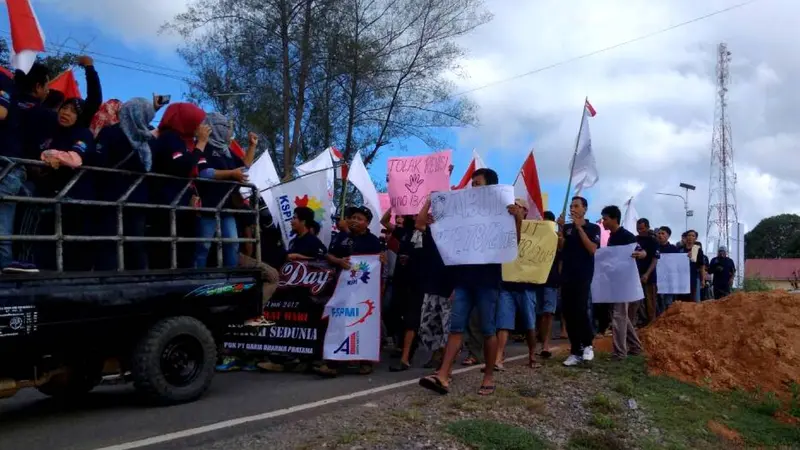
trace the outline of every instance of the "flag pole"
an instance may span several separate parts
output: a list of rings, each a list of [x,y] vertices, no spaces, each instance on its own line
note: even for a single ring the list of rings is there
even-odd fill
[[[576,158],[579,149],[578,147],[580,143],[580,138],[585,121],[586,115],[586,104],[588,101],[588,96],[586,96],[584,104],[582,109],[581,120],[578,135],[577,135],[573,154],[567,188],[561,214],[563,216],[565,215],[568,203],[569,203],[571,187]]]

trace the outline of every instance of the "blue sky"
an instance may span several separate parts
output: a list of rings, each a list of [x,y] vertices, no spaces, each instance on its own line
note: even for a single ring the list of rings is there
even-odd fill
[[[117,98],[123,100],[138,96],[149,97],[154,93],[171,94],[174,101],[184,98],[188,88],[179,78],[189,75],[189,70],[175,52],[156,48],[144,42],[129,42],[120,40],[117,34],[105,32],[98,27],[93,20],[82,21],[72,18],[64,19],[64,13],[52,6],[40,3],[34,3],[41,24],[46,36],[49,49],[55,49],[60,45],[66,46],[65,51],[76,51],[77,47],[87,46],[87,51],[91,52],[101,79],[105,99]],[[532,132],[514,136],[513,142],[503,142],[502,147],[482,146],[479,151],[487,165],[499,172],[501,183],[513,183],[524,158],[524,149],[529,147],[535,137]],[[453,183],[459,180],[471,159],[472,147],[468,141],[463,138],[461,130],[441,130],[441,138],[452,149],[454,162]],[[376,181],[385,179],[387,158],[394,156],[414,156],[432,151],[420,141],[413,139],[402,143],[403,150],[389,146],[379,156],[369,169]],[[549,194],[550,200],[549,209],[559,209],[563,201],[566,181],[568,156],[565,156],[564,168],[556,173],[543,173],[540,165],[540,175],[543,191]],[[85,88],[80,70],[76,73],[83,92]],[[6,21],[2,33],[8,38]],[[136,67],[136,70],[120,66]]]

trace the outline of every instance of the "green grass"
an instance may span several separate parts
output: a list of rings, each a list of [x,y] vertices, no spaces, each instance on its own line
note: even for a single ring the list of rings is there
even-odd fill
[[[593,411],[606,414],[610,414],[619,411],[621,408],[616,402],[606,395],[600,392],[598,392],[592,397],[588,403],[588,407]]]
[[[531,450],[548,449],[552,447],[537,436],[522,428],[496,422],[481,420],[462,420],[447,424],[447,431],[452,435],[465,444],[476,450]]]
[[[629,358],[623,362],[611,362],[607,357],[599,356],[594,363],[604,368],[614,387],[621,387],[636,400],[655,426],[662,430],[666,448],[680,449],[697,448],[719,448],[721,441],[705,427],[711,419],[739,432],[748,446],[790,446],[800,442],[800,427],[783,424],[774,419],[775,402],[769,394],[764,396],[744,395],[740,393],[716,393],[704,388],[683,383],[667,377],[654,377],[647,375],[644,357]],[[596,396],[589,403],[595,413],[612,404],[607,397]]]
[[[613,429],[617,426],[613,417],[609,415],[601,413],[594,413],[590,420],[590,424],[596,428],[603,430],[608,430]]]
[[[622,441],[616,437],[613,433],[609,432],[591,433],[583,431],[577,431],[570,436],[566,447],[571,450],[621,450],[626,448]]]

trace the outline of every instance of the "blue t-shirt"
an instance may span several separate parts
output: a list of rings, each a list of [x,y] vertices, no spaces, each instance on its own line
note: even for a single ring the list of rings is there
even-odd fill
[[[335,241],[331,243],[329,253],[338,258],[343,258],[355,255],[372,255],[381,253],[382,248],[379,239],[367,229],[366,233],[358,235],[348,232],[339,232],[334,240]]]
[[[573,281],[586,282],[591,282],[594,271],[594,255],[588,252],[584,246],[579,233],[575,228],[574,224],[570,223],[565,225],[563,230],[564,238],[564,244],[561,252],[562,260],[562,273],[561,271],[562,284]],[[586,221],[582,228],[593,244],[598,248],[600,247],[600,239],[601,231],[599,225]]]
[[[291,254],[299,254],[303,256],[317,259],[321,259],[325,257],[327,251],[321,240],[311,232],[308,232],[301,236],[296,236],[290,243],[288,253]]]
[[[640,276],[644,275],[652,263],[654,259],[659,259],[660,257],[659,245],[655,237],[651,236],[637,236],[636,240],[640,248],[648,254],[645,258],[636,260],[638,269]],[[648,279],[648,284],[655,284],[657,280],[657,275],[654,269]]]
[[[709,271],[713,276],[713,285],[717,288],[728,289],[730,281],[735,272],[735,265],[733,260],[728,257],[719,257],[719,256],[711,259],[709,266]]]
[[[7,111],[6,118],[0,122],[0,155],[10,157],[22,157],[22,151],[19,133],[18,114],[16,103],[16,99],[15,86],[13,80],[3,73],[0,73],[0,106],[4,107]]]
[[[40,145],[40,154],[46,150],[55,150],[73,152],[77,153],[83,161],[95,152],[95,144],[93,135],[89,129],[76,126],[68,128],[59,127],[51,137],[43,140]],[[45,171],[43,177],[37,183],[37,189],[41,189],[43,195],[53,196],[63,189],[76,174],[77,170],[62,166],[51,172]],[[91,175],[86,172],[67,193],[65,197],[79,199],[90,200],[95,198],[95,194]]]
[[[178,134],[172,131],[163,131],[155,141],[151,143],[151,149],[153,153],[153,161],[152,172],[186,178],[190,177],[197,163],[197,158],[201,152],[188,149],[185,143]],[[184,188],[189,181],[164,179],[153,179],[150,185],[150,193],[151,201],[157,204],[170,204]],[[181,206],[187,206],[194,191],[189,188],[181,197],[177,204]]]
[[[52,139],[59,131],[58,121],[56,112],[46,108],[41,105],[41,101],[29,95],[20,95],[19,99],[16,103],[16,110],[19,128],[18,129],[21,146],[21,157],[28,159],[39,160],[42,148],[48,139]],[[58,150],[68,150],[66,148]],[[72,127],[80,129],[80,127]]]

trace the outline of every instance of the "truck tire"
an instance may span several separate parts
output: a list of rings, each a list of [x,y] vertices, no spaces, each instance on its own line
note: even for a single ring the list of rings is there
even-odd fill
[[[101,383],[102,375],[102,362],[83,362],[70,364],[66,367],[66,371],[58,374],[49,379],[45,384],[37,387],[40,392],[51,397],[58,398],[74,399],[85,395]]]
[[[157,402],[163,404],[175,404],[193,401],[202,396],[209,387],[213,378],[217,354],[216,344],[211,333],[203,323],[192,317],[180,316],[161,320],[153,325],[139,341],[132,356],[132,374],[135,388]]]

